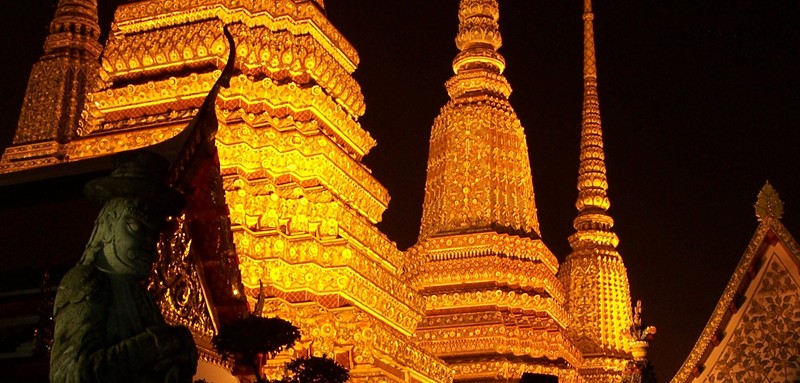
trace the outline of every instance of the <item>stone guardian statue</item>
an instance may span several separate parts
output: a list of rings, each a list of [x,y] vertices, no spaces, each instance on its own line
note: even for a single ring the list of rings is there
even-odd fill
[[[54,307],[55,327],[50,369],[50,382],[55,383],[151,383],[191,382],[197,366],[197,351],[189,329],[166,324],[154,300],[145,290],[145,283],[157,254],[157,243],[167,217],[179,214],[185,204],[182,195],[164,184],[169,166],[165,158],[149,152],[141,151],[127,154],[118,160],[118,165],[109,176],[93,180],[86,185],[86,196],[103,205],[82,258],[64,277],[58,289]]]

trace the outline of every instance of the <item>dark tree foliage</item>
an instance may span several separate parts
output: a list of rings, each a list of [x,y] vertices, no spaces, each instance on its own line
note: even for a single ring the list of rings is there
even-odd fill
[[[252,368],[258,383],[268,382],[261,377],[258,358],[261,353],[270,358],[294,345],[300,337],[299,329],[287,321],[279,318],[266,318],[253,315],[239,319],[221,328],[218,334],[211,339],[216,350],[220,352],[224,357],[234,360],[242,365]]]
[[[220,329],[219,333],[212,338],[213,345],[224,357],[236,361],[239,365],[246,366],[252,369],[255,375],[257,383],[345,383],[349,378],[349,373],[347,369],[338,365],[335,361],[326,357],[305,357],[296,359],[287,364],[288,377],[278,382],[272,382],[262,377],[260,371],[259,356],[263,354],[270,358],[294,345],[300,338],[300,330],[289,322],[279,318],[266,318],[254,315],[250,315],[235,321]]]
[[[213,337],[212,342],[216,349],[227,354],[240,354],[246,357],[266,354],[271,358],[276,354],[294,345],[300,337],[299,329],[287,321],[279,318],[266,318],[253,315],[239,319],[220,329],[219,333]]]
[[[290,377],[287,383],[345,383],[349,378],[349,373],[347,369],[341,366],[331,359],[324,356],[320,357],[311,356],[295,359],[286,366],[290,373]]]

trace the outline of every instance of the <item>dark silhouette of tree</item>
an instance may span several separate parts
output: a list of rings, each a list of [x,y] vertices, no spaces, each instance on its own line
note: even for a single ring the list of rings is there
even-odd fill
[[[273,382],[261,376],[259,359],[262,354],[271,359],[281,352],[293,346],[300,337],[299,329],[289,322],[279,318],[266,318],[250,314],[246,317],[237,320],[221,328],[218,334],[211,339],[215,348],[225,358],[252,369],[258,383],[345,383],[349,378],[349,371],[328,357],[303,357],[292,360],[287,366],[288,376],[278,382]]]
[[[294,360],[287,365],[287,369],[289,372],[289,378],[284,380],[287,383],[345,383],[349,378],[349,371],[331,359],[324,356],[320,357],[311,356],[299,358]]]
[[[248,315],[221,328],[218,334],[211,339],[216,350],[220,352],[226,359],[231,359],[244,366],[252,368],[258,383],[264,383],[269,382],[261,376],[260,369],[259,356],[263,354],[270,358],[294,345],[300,337],[299,329],[287,321],[279,318],[266,318],[254,315]]]

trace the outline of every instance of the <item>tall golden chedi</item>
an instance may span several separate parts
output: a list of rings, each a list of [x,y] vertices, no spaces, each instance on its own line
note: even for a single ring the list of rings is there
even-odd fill
[[[597,83],[597,75],[591,0],[584,0],[584,94],[578,178],[578,197],[576,203],[578,214],[573,223],[576,232],[568,238],[572,249],[559,272],[559,276],[568,292],[567,309],[573,320],[569,330],[586,361],[580,370],[584,377],[593,382],[619,382],[630,359],[634,339],[630,333],[633,325],[629,284],[625,267],[621,256],[616,249],[619,239],[612,229],[614,221],[607,212],[610,206],[607,194],[608,185],[605,164]]]
[[[98,40],[100,34],[96,0],[59,0],[44,46],[44,54],[32,68],[13,144],[4,152],[0,173],[11,162],[17,162],[19,166],[26,167],[57,163],[65,158],[64,145],[73,139],[78,128],[86,94],[96,83],[99,66],[98,61],[102,48]]]
[[[502,45],[498,24],[499,8],[496,0],[460,0],[459,26],[456,44],[460,51],[453,62],[454,76],[445,84],[451,99],[441,110],[432,127],[423,213],[418,243],[408,253],[424,265],[412,281],[426,299],[426,317],[419,326],[416,335],[421,345],[441,358],[456,371],[455,381],[517,381],[525,372],[555,375],[564,383],[580,380],[574,367],[584,363],[581,354],[568,335],[569,316],[565,310],[566,294],[556,275],[559,263],[540,238],[528,152],[523,128],[508,100],[512,89],[503,74],[506,62],[496,50]]]
[[[281,1],[263,3],[270,16],[268,25],[238,28],[243,75],[233,80],[229,92],[222,91],[222,120],[217,144],[243,280],[251,299],[259,293],[258,284],[264,283],[265,304],[262,315],[283,317],[301,328],[305,338],[297,349],[320,356],[327,353],[349,369],[352,382],[414,381],[423,382],[449,382],[452,373],[444,364],[415,344],[411,337],[424,313],[424,299],[399,277],[405,262],[397,247],[375,227],[390,200],[386,190],[360,161],[376,143],[356,120],[365,111],[360,88],[351,75],[359,59],[353,49],[325,18],[320,4]],[[284,360],[270,360],[267,371],[280,374]],[[280,25],[288,14],[292,24]]]
[[[360,161],[376,143],[356,121],[365,111],[360,87],[351,76],[359,61],[356,52],[325,17],[322,1],[253,1],[208,0],[196,2],[152,1],[122,5],[116,15],[117,26],[131,32],[109,43],[108,66],[124,76],[154,78],[140,90],[112,89],[122,95],[135,97],[132,101],[97,94],[101,116],[117,113],[147,115],[156,110],[158,118],[139,118],[141,122],[162,128],[191,115],[210,85],[225,49],[220,28],[228,24],[236,40],[238,76],[233,77],[230,88],[221,90],[217,104],[220,127],[216,137],[221,171],[242,278],[251,303],[260,292],[267,296],[261,315],[283,317],[301,328],[304,338],[296,351],[331,356],[350,369],[352,381],[414,380],[424,382],[449,381],[450,371],[440,362],[413,344],[410,337],[423,315],[423,298],[398,277],[404,259],[393,243],[374,227],[388,204],[388,194]],[[269,373],[281,372],[279,358],[266,368]],[[153,48],[147,41],[167,41],[165,46]],[[165,68],[175,68],[171,78],[167,78]]]

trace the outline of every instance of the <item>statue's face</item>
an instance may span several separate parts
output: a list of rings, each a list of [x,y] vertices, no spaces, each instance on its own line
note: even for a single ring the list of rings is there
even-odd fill
[[[150,271],[152,264],[157,258],[157,250],[158,232],[155,227],[139,217],[131,213],[128,208],[111,224],[112,240],[106,244],[104,254],[112,272],[132,276],[138,278],[146,278]]]

